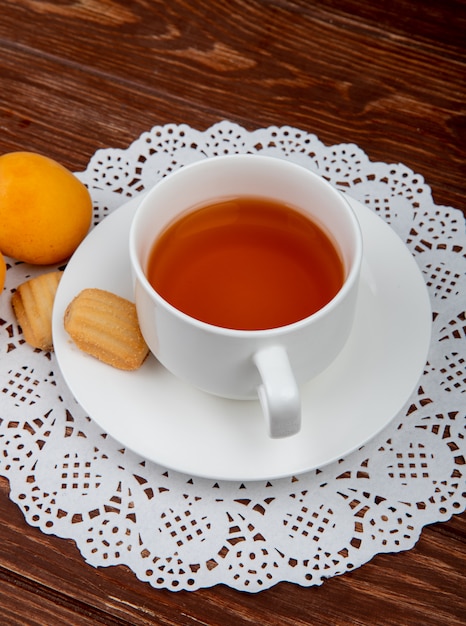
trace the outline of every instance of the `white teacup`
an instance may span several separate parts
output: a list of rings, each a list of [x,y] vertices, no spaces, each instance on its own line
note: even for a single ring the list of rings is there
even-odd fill
[[[281,159],[256,155],[231,155],[209,158],[184,167],[165,177],[150,190],[137,210],[130,231],[130,254],[134,284],[135,301],[141,330],[149,348],[162,364],[177,377],[207,392],[237,400],[259,398],[271,437],[285,437],[298,433],[301,423],[301,406],[299,385],[323,371],[340,353],[351,331],[356,303],[362,254],[362,237],[358,222],[347,200],[326,181],[303,167]],[[173,306],[152,287],[147,277],[149,260],[155,242],[167,227],[187,212],[216,200],[231,197],[250,197],[267,198],[294,208],[315,222],[330,236],[341,259],[344,274],[341,288],[331,300],[316,312],[294,322],[282,326],[257,330],[241,330],[214,325],[191,316]]]

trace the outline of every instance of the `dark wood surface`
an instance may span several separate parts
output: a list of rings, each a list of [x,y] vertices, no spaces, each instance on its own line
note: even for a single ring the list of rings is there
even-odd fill
[[[171,122],[188,124],[201,130],[225,118],[249,128],[288,124],[316,134],[325,143],[355,142],[375,161],[402,163],[421,174],[432,189],[435,203],[464,209],[466,186],[466,3],[460,0],[327,0],[55,0],[4,0],[0,4],[0,153],[25,149],[45,153],[75,171],[83,170],[97,148],[124,147],[152,126]],[[46,535],[26,524],[19,509],[9,500],[7,480],[0,479],[0,625],[130,625],[349,624],[466,624],[466,514],[424,529],[418,544],[408,552],[380,555],[358,570],[330,580],[317,589],[282,583],[255,596],[222,586],[190,593],[154,590],[122,566],[98,569],[87,566],[72,542]]]

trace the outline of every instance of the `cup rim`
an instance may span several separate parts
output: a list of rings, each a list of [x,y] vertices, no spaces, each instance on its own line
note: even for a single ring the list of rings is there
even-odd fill
[[[359,222],[351,205],[343,193],[333,187],[325,178],[297,163],[285,161],[285,163],[302,169],[313,177],[316,177],[326,185],[344,205],[352,223],[355,239],[354,259],[342,286],[332,299],[318,310],[304,318],[288,324],[276,327],[263,329],[237,329],[219,326],[196,318],[182,311],[171,304],[157,292],[148,280],[142,267],[136,247],[137,226],[142,214],[148,211],[152,196],[156,194],[160,185],[183,170],[196,168],[210,161],[230,160],[239,158],[284,161],[278,157],[266,155],[244,154],[234,154],[209,157],[186,165],[166,175],[149,190],[137,208],[131,222],[129,238],[130,263],[136,278],[153,301],[160,304],[173,314],[182,320],[202,329],[226,336],[239,337],[275,337],[305,326],[315,320],[316,322],[339,304],[353,288],[359,278],[363,255],[363,248],[362,233]]]

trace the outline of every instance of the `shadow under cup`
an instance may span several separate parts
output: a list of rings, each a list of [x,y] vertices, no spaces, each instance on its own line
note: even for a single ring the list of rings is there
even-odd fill
[[[254,155],[232,155],[221,157],[214,157],[186,166],[162,179],[145,197],[136,212],[130,231],[130,253],[136,306],[141,330],[150,349],[162,364],[177,377],[207,392],[231,399],[260,399],[271,437],[294,435],[300,429],[300,410],[299,385],[320,373],[337,357],[348,337],[353,323],[362,254],[362,237],[357,219],[345,198],[320,177],[301,166],[277,158]],[[147,276],[155,241],[172,225],[188,213],[193,215],[196,209],[229,198],[266,199],[276,205],[291,207],[325,232],[338,250],[339,262],[343,272],[342,286],[331,300],[312,314],[293,322],[271,328],[231,328],[211,323],[187,314],[172,304],[153,288]]]

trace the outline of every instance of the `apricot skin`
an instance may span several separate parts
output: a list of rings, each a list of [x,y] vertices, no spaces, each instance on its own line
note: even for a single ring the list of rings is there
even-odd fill
[[[89,230],[92,218],[92,200],[87,188],[74,174],[57,162],[45,156],[31,152],[12,152],[0,156],[0,250],[3,254],[28,263],[40,265],[54,264],[65,260],[70,257]]]

